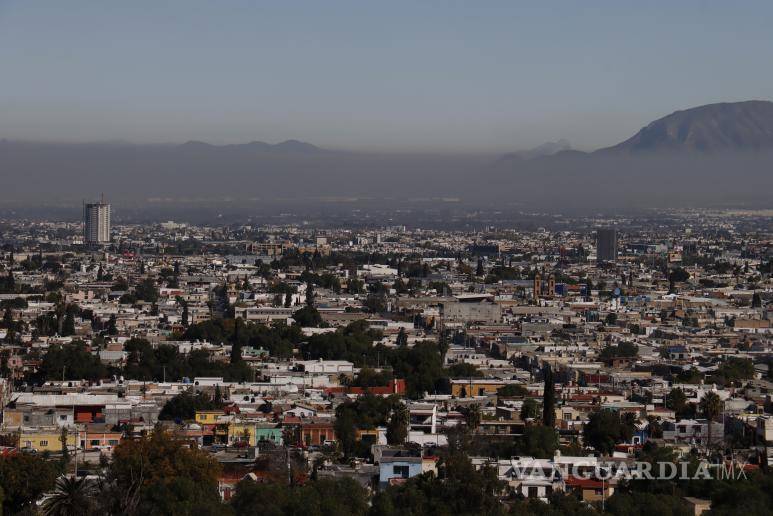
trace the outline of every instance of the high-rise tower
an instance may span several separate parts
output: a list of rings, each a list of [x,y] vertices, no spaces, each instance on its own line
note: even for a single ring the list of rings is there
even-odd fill
[[[617,230],[614,228],[597,229],[597,262],[615,262],[617,257]]]
[[[87,244],[103,244],[111,242],[110,241],[111,205],[104,202],[104,197],[98,203],[84,203],[83,210],[83,221],[84,239]]]

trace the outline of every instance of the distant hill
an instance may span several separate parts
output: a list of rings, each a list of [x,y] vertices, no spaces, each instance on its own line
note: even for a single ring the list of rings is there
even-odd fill
[[[614,152],[634,153],[639,152],[680,151],[695,151],[706,152],[760,150],[773,149],[773,102],[754,100],[741,102],[711,104],[675,112],[650,123],[629,139],[614,146],[596,151],[601,153]]]
[[[215,145],[199,141],[189,141],[179,146],[182,150],[194,150],[209,151],[218,149],[231,151],[236,150],[242,150],[268,153],[307,154],[322,153],[324,150],[312,144],[296,140],[288,140],[275,144],[271,144],[259,141],[255,141],[243,144]]]
[[[561,152],[572,150],[570,143],[566,139],[562,139],[555,142],[547,142],[531,149],[513,152],[503,156],[502,159],[520,159],[527,160],[547,156],[551,156]]]
[[[769,192],[773,190],[773,102],[751,101],[727,104],[716,104],[679,111],[651,123],[631,138],[615,146],[589,153],[572,150],[568,142],[561,140],[501,157],[475,154],[440,154],[349,152],[324,149],[295,139],[276,144],[258,142],[230,145],[217,145],[193,141],[181,144],[148,145],[117,142],[73,144],[0,141],[0,203],[76,203],[103,193],[114,202],[143,202],[157,205],[174,202],[218,202],[227,207],[232,199],[247,199],[260,205],[284,206],[292,201],[309,207],[315,203],[328,209],[349,198],[430,203],[432,199],[455,199],[487,206],[519,206],[541,208],[600,210],[618,207],[770,205]]]

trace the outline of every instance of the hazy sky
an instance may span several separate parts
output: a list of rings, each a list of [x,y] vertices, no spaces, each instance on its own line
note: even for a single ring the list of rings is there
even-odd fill
[[[195,139],[218,143],[297,138],[323,146],[348,149],[494,151],[523,149],[553,139],[568,138],[575,147],[586,149],[612,144],[628,137],[648,121],[678,109],[712,102],[773,98],[773,32],[773,2],[623,1],[381,1],[164,1],[0,0],[0,138],[80,141],[121,139],[137,142],[178,142]]]

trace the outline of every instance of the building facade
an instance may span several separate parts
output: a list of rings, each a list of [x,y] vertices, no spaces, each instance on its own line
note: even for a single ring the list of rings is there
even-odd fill
[[[597,229],[597,261],[602,262],[615,262],[617,257],[617,230],[614,228]]]
[[[103,201],[96,203],[85,203],[83,209],[84,239],[87,244],[102,244],[110,242],[111,206]]]

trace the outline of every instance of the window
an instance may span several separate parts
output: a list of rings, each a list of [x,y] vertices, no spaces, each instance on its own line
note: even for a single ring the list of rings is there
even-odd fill
[[[534,497],[538,497],[539,495],[538,487],[534,486],[529,486],[528,489],[528,495],[526,495],[530,498]]]
[[[99,446],[100,444],[100,440],[98,439],[93,439],[91,440],[90,441],[90,446]]]
[[[115,439],[110,439],[108,442],[108,443],[110,446],[114,446],[118,445],[119,441]]]
[[[403,478],[409,478],[409,467],[405,465],[394,465],[393,468],[393,474],[398,477]]]
[[[39,446],[43,447],[48,446],[48,441],[46,440],[42,440],[39,442]]]
[[[67,418],[67,416],[65,415],[60,415],[59,418],[61,421],[65,421]]]

